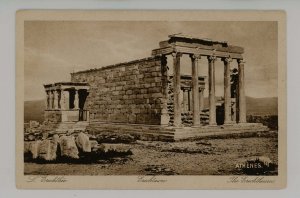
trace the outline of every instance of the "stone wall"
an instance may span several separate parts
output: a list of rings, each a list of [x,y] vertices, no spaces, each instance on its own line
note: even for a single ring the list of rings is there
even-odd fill
[[[87,82],[90,86],[89,94],[85,103],[85,107],[84,108],[90,111],[90,121],[114,122],[119,123],[146,124],[154,124],[158,125],[168,121],[161,115],[167,112],[166,87],[166,70],[161,58],[157,57],[152,57],[133,61],[91,70],[83,71],[71,74],[71,82]]]
[[[62,116],[60,111],[54,111],[56,110],[48,111],[46,110],[44,113],[44,119],[46,122],[53,123],[58,123],[62,121]]]

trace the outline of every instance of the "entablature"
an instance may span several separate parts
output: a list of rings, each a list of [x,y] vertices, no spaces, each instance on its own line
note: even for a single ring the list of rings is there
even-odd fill
[[[223,58],[230,57],[234,59],[243,59],[242,54],[244,53],[244,49],[242,47],[230,45],[225,41],[215,41],[208,39],[201,39],[179,34],[180,35],[170,35],[168,40],[159,42],[159,46],[161,46],[157,49],[152,50],[152,56],[168,55],[172,53],[193,54],[197,54],[203,56],[215,56],[219,58]]]

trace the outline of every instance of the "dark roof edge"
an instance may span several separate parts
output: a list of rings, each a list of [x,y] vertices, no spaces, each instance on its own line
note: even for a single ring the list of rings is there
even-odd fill
[[[42,85],[46,88],[48,87],[59,86],[65,85],[68,86],[89,86],[89,84],[85,82],[58,82],[54,83],[51,83]]]

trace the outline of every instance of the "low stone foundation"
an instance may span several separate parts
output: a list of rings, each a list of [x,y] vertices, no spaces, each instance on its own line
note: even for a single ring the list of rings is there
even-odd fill
[[[94,135],[97,134],[109,132],[114,133],[123,133],[130,134],[136,137],[141,140],[154,141],[175,141],[187,139],[192,138],[202,137],[223,135],[256,132],[262,132],[269,131],[268,127],[265,126],[259,123],[251,123],[239,124],[215,126],[189,127],[177,127],[177,128],[169,126],[146,125],[130,124],[123,124],[94,122],[90,124],[87,128],[88,132]]]

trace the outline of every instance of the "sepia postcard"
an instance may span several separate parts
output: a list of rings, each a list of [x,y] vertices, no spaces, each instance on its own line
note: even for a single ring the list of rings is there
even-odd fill
[[[36,189],[280,189],[286,186],[287,159],[286,146],[286,16],[284,11],[161,11],[55,10],[21,10],[16,13],[16,184],[17,188]]]

